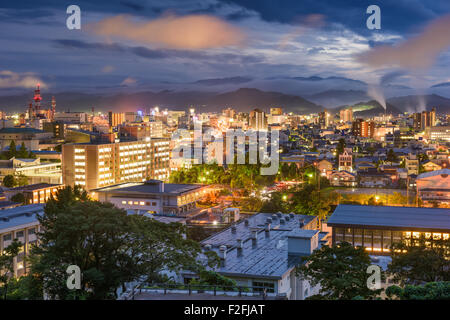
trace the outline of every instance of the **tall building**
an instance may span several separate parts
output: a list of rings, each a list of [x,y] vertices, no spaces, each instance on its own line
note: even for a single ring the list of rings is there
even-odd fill
[[[114,127],[115,127],[124,123],[125,121],[125,114],[123,113],[115,113],[111,111],[110,110],[108,114],[109,126]]]
[[[362,119],[358,119],[352,123],[352,134],[355,136],[373,138],[374,136],[375,127],[375,123],[372,121],[366,121]]]
[[[222,115],[228,118],[234,118],[236,114],[235,110],[231,108],[227,108],[222,111]]]
[[[329,112],[325,109],[324,111],[319,113],[319,124],[322,129],[328,128],[328,127],[330,124],[330,116]]]
[[[266,113],[262,111],[259,109],[254,109],[254,110],[250,112],[249,119],[249,128],[255,130],[259,131],[260,130],[267,130],[268,126]]]
[[[62,160],[63,182],[66,185],[81,185],[85,190],[90,190],[111,185],[128,182],[140,182],[151,179],[167,180],[169,175],[169,139],[152,139],[148,138],[144,140],[110,143],[98,143],[64,144],[62,150]]]
[[[420,113],[415,113],[413,116],[413,126],[415,130],[423,130],[429,127],[431,127],[435,126],[436,122],[436,109],[434,108],[430,111],[423,111]]]
[[[352,122],[353,120],[353,112],[351,107],[347,109],[340,110],[340,120],[343,122]]]

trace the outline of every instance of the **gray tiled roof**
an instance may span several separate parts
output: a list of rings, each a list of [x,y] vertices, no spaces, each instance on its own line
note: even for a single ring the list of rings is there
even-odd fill
[[[237,277],[247,277],[279,279],[296,265],[300,263],[302,259],[302,255],[289,255],[287,241],[288,236],[294,236],[310,238],[320,231],[318,230],[307,230],[300,228],[300,220],[303,220],[306,225],[317,217],[313,216],[296,215],[281,226],[279,218],[272,220],[271,228],[268,236],[264,230],[264,224],[267,218],[272,217],[273,214],[267,213],[260,213],[249,218],[249,224],[247,227],[243,221],[236,224],[236,233],[231,233],[231,227],[206,239],[200,243],[204,246],[210,244],[213,250],[218,252],[221,245],[227,245],[225,264],[216,270],[222,274]],[[253,230],[257,230],[257,243],[254,247],[251,235]],[[241,239],[243,248],[241,254],[238,253],[237,246],[237,239]],[[285,218],[289,215],[284,213],[281,217]]]
[[[334,212],[327,222],[329,226],[348,225],[363,226],[401,228],[410,228],[436,230],[450,230],[450,209],[432,208],[404,207],[388,206],[372,206],[350,205],[338,205]]]

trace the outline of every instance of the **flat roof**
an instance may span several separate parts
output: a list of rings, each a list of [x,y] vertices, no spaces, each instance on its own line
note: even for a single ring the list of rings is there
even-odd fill
[[[14,191],[18,190],[29,191],[37,190],[45,188],[59,187],[64,185],[60,184],[56,184],[42,183],[36,183],[38,184],[34,184],[22,186],[6,189],[3,190],[6,191]],[[47,173],[44,175],[48,175],[48,173]]]
[[[92,190],[98,192],[105,192],[128,193],[155,194],[165,194],[167,193],[176,195],[182,193],[195,191],[204,187],[204,185],[192,184],[180,184],[164,183],[164,191],[162,192],[159,191],[159,184],[155,183],[147,183],[144,182],[140,183],[125,183],[97,189]]]
[[[441,208],[428,208],[408,207],[386,206],[341,205],[337,206],[332,216],[328,219],[327,224],[331,226],[356,226],[381,227],[399,229],[403,229],[407,228],[414,229],[423,229],[441,231],[446,230],[450,230],[450,210]]]
[[[44,211],[44,204],[31,204],[8,209],[0,210],[0,234],[12,228],[19,227],[17,226],[38,222],[36,215],[42,215]]]

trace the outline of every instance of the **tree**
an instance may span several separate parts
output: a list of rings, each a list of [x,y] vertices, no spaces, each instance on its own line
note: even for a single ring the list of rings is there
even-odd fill
[[[134,215],[127,215],[126,211],[115,207],[109,203],[103,203],[89,199],[87,193],[78,187],[65,187],[57,192],[56,196],[49,199],[44,209],[44,215],[37,217],[44,231],[39,234],[40,246],[33,248],[30,258],[31,264],[31,271],[42,283],[42,287],[51,298],[68,299],[111,299],[116,297],[116,289],[128,282],[140,280],[155,281],[161,279],[159,271],[166,270],[178,271],[182,268],[197,271],[204,267],[203,262],[211,266],[216,258],[212,255],[207,255],[207,262],[198,259],[201,248],[194,240],[184,239],[185,227],[177,223],[165,224],[144,216]],[[69,265],[77,265],[82,271],[81,289],[74,291],[69,290],[66,285],[67,276],[66,270]]]
[[[398,159],[394,151],[392,150],[394,149],[389,149],[387,155],[387,161],[392,162],[397,162],[398,160]]]
[[[386,289],[386,295],[390,298],[394,298],[402,300],[450,300],[450,282],[431,282],[424,285],[414,286],[408,285],[403,288],[396,286],[391,286]]]
[[[114,298],[116,289],[122,284],[135,278],[136,274],[132,256],[128,252],[132,238],[125,231],[127,227],[127,216],[126,211],[116,208],[111,203],[102,203],[85,199],[66,204],[57,195],[57,199],[50,199],[44,209],[44,214],[38,220],[45,231],[39,234],[41,245],[34,248],[31,255],[35,258],[31,265],[32,273],[38,274],[43,281],[43,287],[50,297],[62,299],[82,298],[97,299],[109,299]],[[82,271],[81,289],[74,292],[68,289],[66,285],[66,270],[69,265],[77,265]]]
[[[25,197],[23,193],[19,193],[15,194],[15,195],[11,197],[11,201],[23,204],[27,204],[25,203],[26,201]]]
[[[389,265],[387,271],[392,276],[394,281],[403,284],[421,284],[425,282],[450,281],[450,272],[448,271],[450,267],[449,258],[450,260],[450,240],[433,240],[433,245],[431,246],[430,239],[425,239],[423,236],[418,239],[404,239],[404,241],[399,243],[393,243],[391,247],[391,252],[392,261]]]
[[[17,182],[15,177],[12,175],[6,175],[3,180],[3,185],[6,187],[11,188],[15,186],[16,186]]]
[[[134,254],[137,260],[137,269],[139,275],[143,275],[148,282],[158,282],[161,278],[160,271],[167,270],[176,272],[182,270],[190,270],[194,272],[198,272],[204,269],[202,264],[197,261],[197,258],[201,252],[201,247],[196,241],[188,239],[184,239],[183,235],[186,233],[186,227],[178,223],[174,223],[166,224],[144,216],[134,215],[130,215],[130,229],[132,232],[132,237],[131,250]],[[209,256],[207,263],[210,267],[217,265],[217,254]]]
[[[9,151],[8,155],[9,159],[16,156],[16,151],[17,153],[15,141],[13,140],[12,139],[9,147]]]
[[[14,259],[19,253],[23,244],[16,239],[14,239],[12,243],[7,247],[3,251],[3,252],[0,256],[0,283],[2,283],[3,297],[6,301],[8,290],[8,286],[10,279],[14,277]]]
[[[16,154],[16,157],[19,158],[28,158],[28,154],[29,155],[26,147],[25,146],[24,142],[23,141],[19,150]]]
[[[310,256],[303,258],[305,263],[298,268],[298,274],[310,281],[312,286],[321,285],[320,294],[311,298],[314,299],[349,300],[357,297],[361,297],[365,299],[371,299],[376,297],[382,290],[372,290],[367,287],[367,282],[368,274],[366,273],[367,269],[371,264],[370,257],[363,247],[354,248],[351,244],[344,242],[332,247],[326,246],[314,251]]]
[[[18,174],[16,181],[16,185],[21,186],[29,185],[28,184],[28,177],[22,174],[20,174],[19,176]]]

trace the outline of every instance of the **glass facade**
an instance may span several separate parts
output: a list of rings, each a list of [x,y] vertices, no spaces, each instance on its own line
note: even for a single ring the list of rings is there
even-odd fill
[[[437,241],[442,239],[447,241],[449,238],[449,233],[406,231],[398,231],[375,229],[345,228],[333,227],[333,240],[335,244],[345,241],[351,243],[356,247],[360,246],[364,246],[367,251],[374,254],[388,254],[390,251],[390,247],[392,243],[404,241],[405,243],[409,245],[415,241],[423,237],[427,240],[426,244],[432,246],[433,244],[433,240]]]

